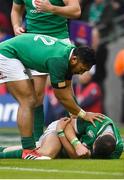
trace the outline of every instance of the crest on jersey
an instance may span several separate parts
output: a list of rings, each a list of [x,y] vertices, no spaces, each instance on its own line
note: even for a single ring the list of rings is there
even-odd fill
[[[95,135],[93,131],[91,130],[90,129],[87,133],[89,137],[93,138],[94,136],[95,138]]]
[[[32,0],[32,5],[36,8],[35,2],[34,1],[36,0]]]

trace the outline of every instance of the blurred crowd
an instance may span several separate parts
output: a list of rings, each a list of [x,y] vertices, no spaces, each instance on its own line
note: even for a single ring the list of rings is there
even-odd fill
[[[82,12],[80,17],[78,20],[88,23],[92,26],[92,41],[91,46],[95,49],[96,53],[96,60],[97,58],[96,66],[92,68],[91,72],[87,72],[81,76],[76,76],[74,80],[74,91],[78,102],[83,109],[87,111],[106,113],[105,106],[104,108],[105,87],[104,83],[107,76],[106,66],[108,55],[108,43],[114,39],[118,37],[118,31],[120,36],[124,35],[121,31],[124,27],[124,0],[84,0],[80,0],[80,4]],[[0,42],[8,39],[14,36],[11,23],[10,16],[12,4],[12,0],[0,0]],[[48,79],[48,84],[46,88],[45,106],[46,118],[48,125],[52,115],[54,120],[60,117],[60,116],[64,116],[66,112],[65,110],[59,103],[55,97],[51,85]],[[116,61],[117,59],[121,62],[115,62],[114,68],[115,72],[122,80],[123,88],[124,88],[124,49],[122,54],[117,56]],[[0,95],[4,95],[8,93],[5,84],[0,85]],[[122,102],[124,106],[124,93],[123,95]],[[124,114],[121,120],[124,124]],[[123,60],[123,63],[119,63],[122,62]],[[48,112],[49,107],[49,114]],[[120,70],[121,68],[121,74]]]
[[[104,38],[109,35],[111,36],[112,33],[115,28],[116,30],[116,27],[115,22],[121,18],[124,20],[123,16],[124,14],[124,0],[108,0],[110,1],[104,0],[92,0],[90,1],[86,0],[81,0],[82,16],[81,14],[80,20],[81,20],[85,21],[98,28],[100,32],[102,38],[103,36]],[[123,26],[122,22],[121,24],[120,22],[120,26]]]

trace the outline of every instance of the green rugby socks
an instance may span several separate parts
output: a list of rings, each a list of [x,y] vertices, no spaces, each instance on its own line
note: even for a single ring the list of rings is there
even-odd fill
[[[22,149],[18,150],[16,150],[8,152],[0,152],[0,159],[4,159],[4,158],[8,159],[11,158],[9,159],[13,158],[11,159],[17,158],[21,159],[22,157]]]
[[[40,137],[43,133],[44,125],[44,116],[43,105],[40,106],[36,108],[35,107],[34,116],[34,135],[35,141],[38,141]]]
[[[33,136],[31,137],[21,137],[22,148],[25,149],[35,149],[36,147],[34,137]]]

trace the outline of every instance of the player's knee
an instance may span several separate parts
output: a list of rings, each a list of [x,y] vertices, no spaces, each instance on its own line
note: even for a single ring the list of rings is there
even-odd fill
[[[36,105],[37,106],[41,106],[39,105],[43,104],[44,94],[43,94],[40,93],[36,94],[36,102],[37,100]]]
[[[36,97],[32,96],[33,97],[30,97],[28,101],[28,105],[33,108],[37,106],[37,101]]]
[[[50,148],[46,153],[48,154],[46,155],[52,158],[52,159],[56,157],[58,154],[60,150],[60,146],[59,145],[56,149],[52,148]]]
[[[31,108],[35,108],[37,105],[37,100],[35,95],[27,95],[27,97],[25,97],[20,100],[20,104],[23,106],[26,106],[27,108],[27,106]]]
[[[43,104],[43,102],[45,90],[46,85],[47,75],[43,75],[41,76],[34,76],[33,78],[33,82],[36,96],[37,100],[37,105],[39,105]]]

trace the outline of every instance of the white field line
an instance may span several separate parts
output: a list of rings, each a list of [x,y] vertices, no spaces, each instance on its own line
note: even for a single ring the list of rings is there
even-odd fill
[[[0,167],[0,170],[8,170],[19,171],[23,171],[36,172],[40,172],[55,173],[64,173],[79,174],[86,174],[90,175],[88,174],[97,175],[108,175],[119,176],[123,176],[124,178],[124,173],[114,172],[106,172],[98,171],[100,172],[94,171],[81,171],[71,170],[73,171],[69,170],[65,170],[53,169],[44,169],[28,168],[12,167]]]

